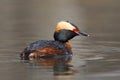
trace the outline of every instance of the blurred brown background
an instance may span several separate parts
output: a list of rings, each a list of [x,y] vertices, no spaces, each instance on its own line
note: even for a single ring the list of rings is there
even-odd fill
[[[0,0],[0,55],[0,79],[3,80],[58,80],[111,80],[119,80],[120,78],[120,36],[119,38],[120,30],[120,0]],[[79,26],[81,30],[81,31],[85,31],[85,32],[90,34],[91,36],[87,38],[83,37],[77,37],[70,41],[73,47],[73,53],[74,53],[72,62],[73,66],[77,72],[75,75],[63,76],[54,76],[53,74],[54,72],[51,67],[47,68],[47,69],[41,65],[37,66],[35,65],[37,64],[32,64],[31,62],[26,64],[20,61],[19,53],[30,43],[37,40],[48,40],[53,39],[53,35],[54,29],[57,23],[58,22],[62,20],[67,20]],[[80,66],[84,64],[87,67],[82,67]],[[82,61],[81,59],[82,56]]]

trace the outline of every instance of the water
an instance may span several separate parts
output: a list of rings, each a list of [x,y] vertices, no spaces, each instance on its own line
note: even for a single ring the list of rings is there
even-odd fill
[[[0,79],[5,80],[119,80],[120,78],[120,37],[118,36],[120,33],[119,31],[120,27],[119,28],[120,24],[119,22],[120,18],[120,13],[119,9],[120,7],[119,3],[120,1],[118,0],[92,0],[88,1],[78,0],[58,0],[60,1],[52,0],[28,0],[30,1],[24,0],[1,0],[0,3],[0,35],[1,39],[0,40],[1,44],[0,47]],[[73,39],[70,41],[73,48],[73,52],[74,54],[71,61],[69,61],[69,65],[64,65],[64,63],[58,62],[61,64],[57,64],[55,60],[50,59],[46,60],[42,59],[40,60],[36,60],[28,61],[20,60],[19,53],[30,43],[37,40],[51,40],[53,35],[54,29],[56,25],[56,23],[61,20],[68,20],[78,25],[82,31],[84,31],[90,34],[92,36],[88,37],[77,37]]]

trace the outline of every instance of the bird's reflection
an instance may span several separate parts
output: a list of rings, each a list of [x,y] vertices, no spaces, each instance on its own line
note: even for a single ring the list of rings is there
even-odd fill
[[[75,73],[75,70],[72,69],[73,66],[71,65],[72,55],[60,55],[50,58],[29,58],[29,61],[28,62],[33,65],[36,66],[36,65],[39,66],[37,65],[44,67],[44,68],[51,67],[52,67],[54,75],[71,75]]]

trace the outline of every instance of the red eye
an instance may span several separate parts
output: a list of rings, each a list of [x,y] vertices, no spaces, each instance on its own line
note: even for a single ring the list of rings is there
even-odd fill
[[[79,34],[81,32],[77,29],[73,29],[73,31],[74,33]]]

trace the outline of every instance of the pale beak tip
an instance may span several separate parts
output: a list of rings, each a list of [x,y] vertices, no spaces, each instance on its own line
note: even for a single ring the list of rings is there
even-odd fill
[[[80,35],[84,36],[88,36],[89,38],[90,35],[86,33],[82,32],[80,32]]]

